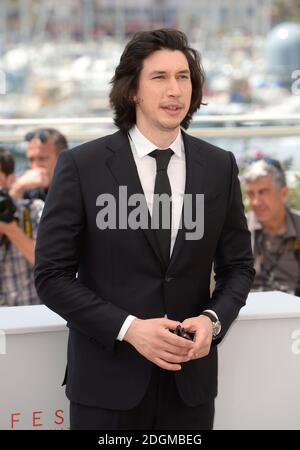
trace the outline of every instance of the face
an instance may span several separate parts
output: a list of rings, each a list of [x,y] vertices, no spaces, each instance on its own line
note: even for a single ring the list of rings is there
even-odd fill
[[[280,189],[277,188],[271,176],[272,175],[266,175],[253,182],[246,183],[245,187],[246,193],[250,208],[253,210],[258,220],[263,224],[271,224],[278,219],[284,209],[284,203],[288,193],[288,189],[286,186]]]
[[[138,88],[134,99],[136,103],[136,122],[137,126],[141,132],[149,137],[153,133],[178,130],[190,107],[192,91],[192,86],[188,62],[185,56],[182,52],[163,49],[156,51],[144,60],[139,80]]]
[[[0,188],[3,188],[10,189],[12,185],[15,180],[15,174],[7,175],[3,172],[0,169]]]
[[[56,163],[57,163],[58,155],[54,143],[50,137],[46,142],[42,143],[39,139],[33,139],[29,142],[27,150],[27,157],[30,169],[39,168],[45,168],[48,172],[51,178],[52,178]]]

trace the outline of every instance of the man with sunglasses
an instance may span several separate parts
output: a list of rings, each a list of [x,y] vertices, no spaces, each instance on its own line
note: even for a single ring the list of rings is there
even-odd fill
[[[244,184],[248,202],[251,210],[248,215],[248,225],[251,232],[253,249],[255,260],[256,276],[251,290],[262,291],[279,290],[300,296],[300,213],[289,209],[285,205],[288,193],[285,174],[279,161],[269,158],[263,158],[249,164],[243,175]]]
[[[37,198],[45,200],[53,175],[56,164],[59,156],[62,151],[68,148],[68,142],[64,135],[55,129],[48,128],[46,129],[37,129],[26,134],[25,139],[28,144],[27,149],[27,157],[29,168],[23,175],[18,178],[12,187],[10,194],[16,199],[25,198],[33,199]]]

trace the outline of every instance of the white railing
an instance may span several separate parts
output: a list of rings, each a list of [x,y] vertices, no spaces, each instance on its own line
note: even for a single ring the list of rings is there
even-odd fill
[[[244,137],[255,137],[296,136],[300,136],[300,114],[288,114],[281,116],[273,114],[261,115],[244,114],[246,115],[208,115],[195,117],[188,132],[200,138],[206,138],[213,137],[217,138]],[[111,117],[92,117],[78,118],[39,118],[17,119],[0,119],[0,142],[16,142],[23,139],[25,132],[33,128],[40,127],[53,127],[57,128],[68,136],[69,140],[87,140],[102,136],[112,132],[115,128]]]

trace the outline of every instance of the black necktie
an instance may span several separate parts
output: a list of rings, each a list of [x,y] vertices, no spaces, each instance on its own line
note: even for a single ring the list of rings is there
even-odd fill
[[[149,154],[156,159],[157,170],[154,189],[154,194],[158,194],[154,198],[152,219],[152,223],[159,225],[157,229],[154,229],[164,261],[168,265],[170,257],[171,231],[171,220],[172,210],[171,203],[168,208],[168,202],[159,202],[158,196],[162,194],[167,194],[170,199],[172,194],[169,180],[167,172],[167,169],[170,159],[174,152],[170,149],[166,149],[164,150],[155,150]],[[164,223],[169,225],[168,228],[163,227]]]

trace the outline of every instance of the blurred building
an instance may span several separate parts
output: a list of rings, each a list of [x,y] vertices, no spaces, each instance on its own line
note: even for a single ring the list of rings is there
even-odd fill
[[[266,55],[268,72],[274,80],[283,86],[290,86],[292,73],[300,68],[300,24],[294,23],[282,23],[273,28],[267,37],[266,48]]]
[[[161,27],[178,27],[189,33],[190,38],[195,36],[204,40],[217,33],[232,33],[235,29],[247,34],[265,34],[271,29],[272,7],[276,0],[184,0],[138,0],[92,0],[1,0],[0,29],[0,43],[4,46],[8,43],[26,42],[30,40],[45,41],[51,39],[89,40],[100,38],[104,35],[111,35],[121,40],[137,30]]]

